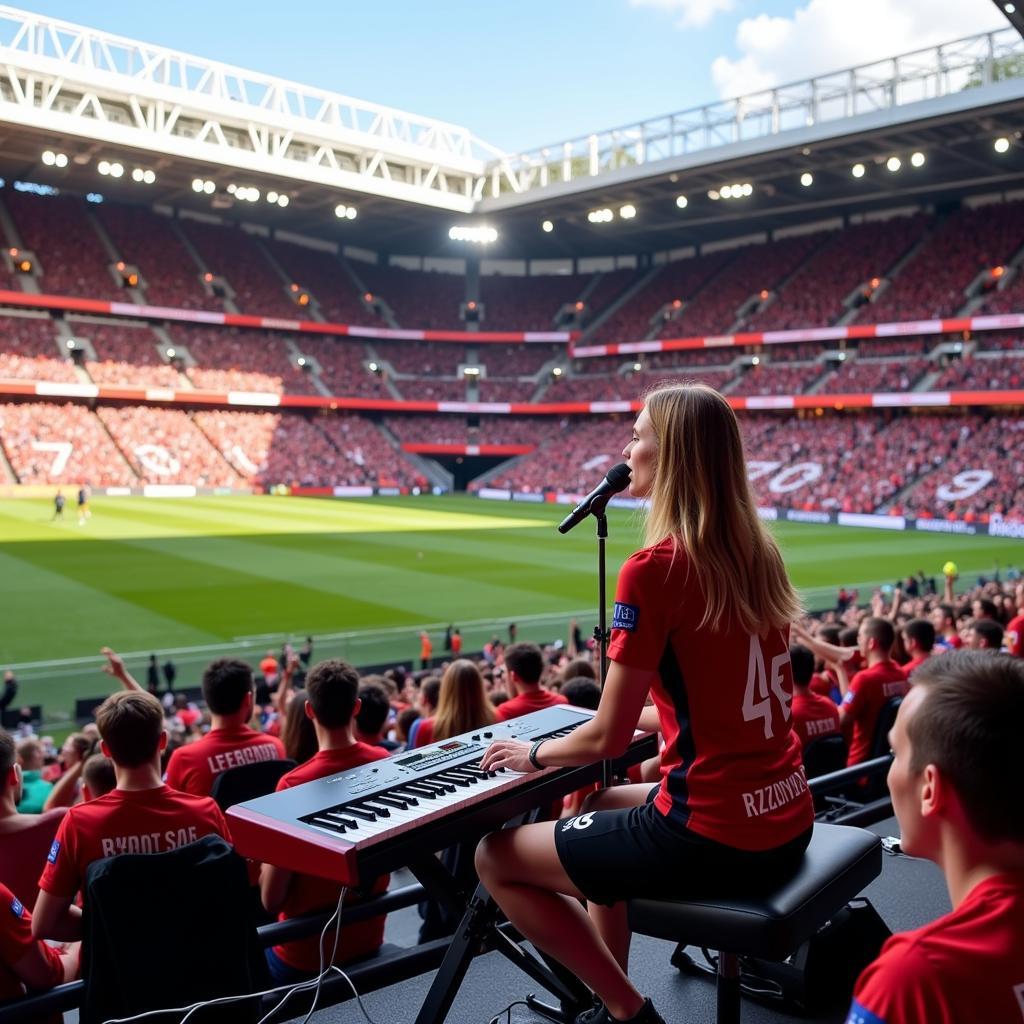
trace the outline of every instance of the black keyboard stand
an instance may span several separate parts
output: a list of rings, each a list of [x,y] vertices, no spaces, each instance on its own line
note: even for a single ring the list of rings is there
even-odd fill
[[[523,944],[506,934],[507,925],[500,927],[499,908],[481,883],[467,902],[453,879],[436,858],[426,857],[408,866],[430,895],[450,906],[465,907],[465,911],[444,958],[415,1019],[415,1024],[443,1024],[472,961],[480,953],[491,950],[499,952],[517,967],[559,999],[560,1008],[553,1007],[539,1001],[531,994],[527,1000],[532,1009],[558,1024],[572,1024],[576,1014],[592,1005],[592,994],[578,979],[552,960],[535,956]],[[509,824],[513,826],[524,823],[527,816],[522,816]]]

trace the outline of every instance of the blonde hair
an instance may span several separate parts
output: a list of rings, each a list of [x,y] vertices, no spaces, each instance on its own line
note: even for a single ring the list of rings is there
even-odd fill
[[[495,722],[496,718],[495,710],[486,693],[484,681],[478,668],[473,662],[466,659],[457,659],[450,664],[442,676],[437,708],[434,718],[433,739],[440,740]]]
[[[724,397],[714,389],[701,383],[686,382],[661,385],[644,397],[656,444],[656,454],[644,543],[650,547],[669,538],[688,555],[704,597],[704,613],[699,625],[717,631],[733,616],[749,634],[760,634],[787,626],[801,614],[801,603],[789,580],[779,548],[759,518],[748,480],[738,420]]]

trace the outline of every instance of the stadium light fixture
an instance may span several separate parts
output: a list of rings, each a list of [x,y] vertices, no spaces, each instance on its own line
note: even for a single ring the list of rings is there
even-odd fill
[[[718,190],[712,189],[707,192],[707,197],[713,201],[716,201],[722,198],[721,194]]]
[[[201,193],[203,190],[203,180],[199,178],[194,178],[191,184],[192,190],[197,193]],[[108,173],[103,168],[103,163],[101,163],[99,168],[101,173]]]
[[[300,355],[297,359],[297,365],[300,367],[305,367],[307,363],[306,358]]]
[[[552,376],[557,378],[563,376],[563,369],[559,366],[555,366],[552,370]]]
[[[926,160],[925,154],[919,151],[913,153],[910,160],[911,164],[914,168],[920,168],[925,164]]]
[[[489,244],[498,240],[498,230],[490,226],[453,225],[449,230],[448,234],[449,240],[478,244]]]
[[[469,377],[480,377],[480,367],[476,366],[465,366],[463,369],[464,376]]]
[[[268,202],[272,204],[276,204],[278,197],[278,193],[272,190],[268,192],[266,197]]]
[[[172,347],[166,348],[166,354],[169,359],[172,359],[176,357],[176,350]]]
[[[66,347],[70,350],[74,350],[76,347],[76,343],[74,338],[70,338],[66,340]]]
[[[357,212],[355,208],[347,206],[344,204],[339,204],[334,208],[335,216],[340,219],[347,219],[352,220],[356,218]]]
[[[237,186],[233,183],[229,183],[226,188],[227,193],[232,195],[236,194]]]
[[[635,217],[637,212],[635,206],[631,204],[626,204],[619,209],[619,216],[623,219],[632,219]]]
[[[47,166],[55,166],[59,168],[63,168],[67,166],[68,162],[68,158],[66,154],[59,152],[55,152],[51,150],[45,150],[41,156],[42,162]]]
[[[677,208],[681,209],[685,209],[688,205],[688,198],[684,195],[678,195],[675,201]]]
[[[1010,143],[1008,137],[999,137],[994,142],[994,146],[995,152],[1002,154],[1006,153],[1010,147]]]
[[[635,362],[633,365],[633,372],[640,372],[642,369],[642,364],[639,362]]]
[[[592,223],[606,223],[611,222],[614,218],[614,214],[612,210],[608,208],[602,208],[588,212],[588,221]]]
[[[900,170],[902,166],[902,162],[899,157],[894,155],[889,158],[886,162],[886,166],[889,171],[894,173]]]
[[[551,220],[544,220],[541,225],[542,231],[546,233],[550,233],[553,231],[554,225]]]
[[[760,365],[760,357],[756,355],[752,357],[751,364],[752,366],[756,366]]]
[[[283,208],[289,204],[289,197],[286,195],[272,190],[267,193],[266,199],[269,203],[278,205]]]
[[[1003,6],[1004,12],[1007,14],[1012,14],[1016,12],[1016,8],[1015,4],[1011,2],[1012,3],[1005,3]]]
[[[809,172],[805,172],[801,175],[800,182],[803,187],[808,187],[812,185],[814,180],[813,175]]]
[[[862,178],[865,174],[866,169],[864,163],[857,163],[852,166],[851,173],[854,178]]]
[[[380,368],[378,363],[371,361],[368,365],[369,370],[373,373],[377,373]]]
[[[149,169],[137,167],[132,170],[132,180],[138,183],[151,184],[155,183],[155,172]]]
[[[848,354],[844,351],[840,351],[838,355],[838,360],[841,362],[845,362]]]
[[[721,198],[725,199],[729,199],[733,198],[733,185],[724,185],[719,191]]]

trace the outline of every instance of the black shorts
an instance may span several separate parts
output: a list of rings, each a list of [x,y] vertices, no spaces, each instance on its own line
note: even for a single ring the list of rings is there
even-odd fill
[[[652,803],[658,789],[655,785],[645,804],[629,808],[593,812],[554,822],[557,854],[571,881],[590,902],[609,905],[628,898],[674,898],[753,895],[770,890],[795,871],[810,840],[811,828],[780,847],[764,851],[746,851],[730,847],[669,823]]]

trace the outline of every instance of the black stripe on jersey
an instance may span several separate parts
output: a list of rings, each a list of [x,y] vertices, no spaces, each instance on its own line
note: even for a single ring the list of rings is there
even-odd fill
[[[676,749],[680,758],[680,764],[669,772],[667,779],[667,788],[672,800],[672,806],[668,816],[669,820],[686,827],[689,818],[687,773],[697,757],[691,727],[686,683],[670,640],[666,644],[659,666],[659,673],[663,687],[672,701],[679,732],[676,742]]]

